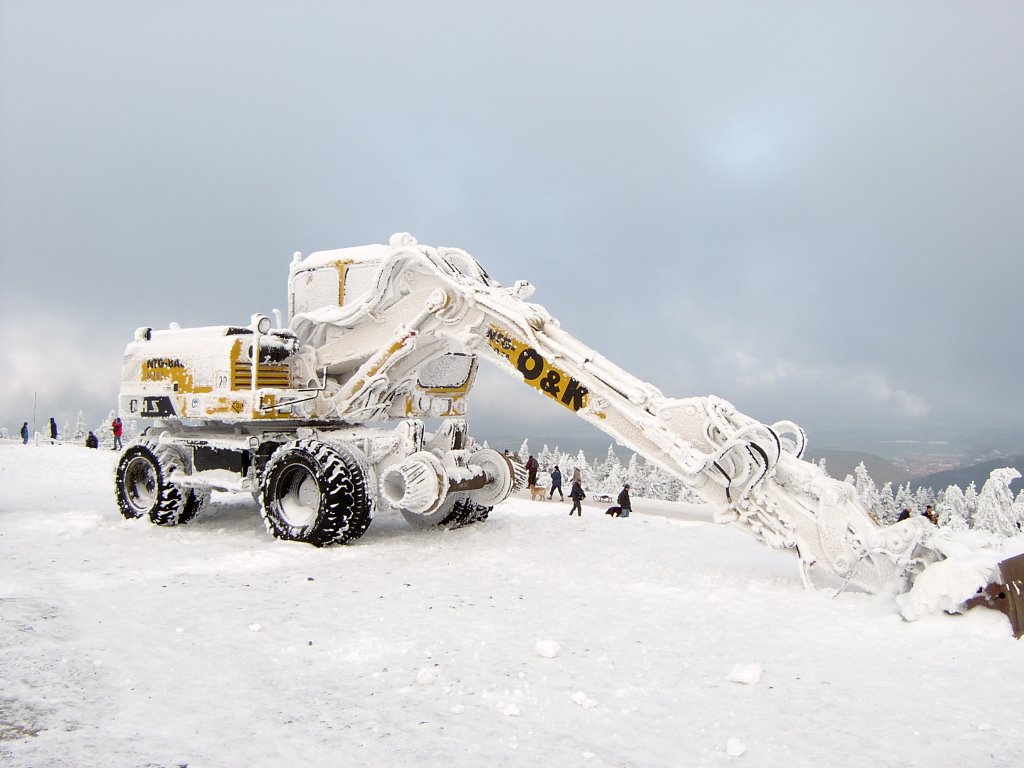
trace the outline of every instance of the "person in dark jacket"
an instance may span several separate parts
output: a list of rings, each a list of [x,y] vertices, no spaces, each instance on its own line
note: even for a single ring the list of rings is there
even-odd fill
[[[97,449],[99,444],[98,438],[94,433],[90,431],[85,441],[85,446],[88,448]]]
[[[617,503],[621,510],[619,516],[622,517],[628,517],[631,511],[631,503],[629,494],[630,484],[625,483],[617,498]]]
[[[557,490],[560,496],[560,500],[564,502],[564,495],[562,489],[562,476],[559,468],[556,464],[551,473],[551,487],[549,493],[549,500],[553,499],[553,493]]]
[[[57,425],[54,418],[52,416],[49,421],[50,421],[50,434],[51,440],[57,440],[58,434],[58,430]]]
[[[570,493],[570,497],[573,501],[573,505],[569,514],[571,517],[575,511],[580,518],[582,515],[581,501],[586,497],[581,485],[578,481],[573,483]]]
[[[539,467],[537,460],[530,454],[525,466],[528,471],[528,486],[532,487],[536,486],[537,474]]]
[[[23,444],[28,444],[29,436],[29,430],[27,422],[24,422],[21,428],[20,433],[23,440]]]
[[[911,516],[909,509],[905,508],[900,512],[896,522],[900,522],[907,519]]]

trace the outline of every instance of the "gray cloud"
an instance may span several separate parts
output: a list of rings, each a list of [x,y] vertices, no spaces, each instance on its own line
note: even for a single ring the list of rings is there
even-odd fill
[[[1020,305],[1024,112],[1024,9],[1018,3],[729,3],[522,3],[504,7],[474,3],[233,3],[1,2],[0,15],[0,253],[4,278],[2,367],[18,374],[3,385],[0,425],[24,421],[29,392],[43,392],[64,420],[84,406],[101,417],[113,402],[121,348],[136,326],[227,324],[282,304],[290,253],[385,240],[392,231],[411,230],[423,242],[467,248],[504,284],[523,277],[538,285],[537,297],[570,331],[620,365],[675,396],[717,393],[763,421],[789,417],[815,425],[1021,424]],[[556,418],[524,393],[524,420]],[[483,422],[499,418],[477,394]]]

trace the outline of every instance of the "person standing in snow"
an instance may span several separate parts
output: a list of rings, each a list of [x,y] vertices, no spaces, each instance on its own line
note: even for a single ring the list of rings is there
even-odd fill
[[[528,485],[532,487],[536,486],[537,474],[539,467],[537,460],[530,454],[525,466],[528,471]]]
[[[628,517],[631,511],[631,503],[629,494],[630,484],[625,483],[617,498],[617,503],[621,510],[619,517]]]
[[[50,421],[50,437],[53,441],[57,440],[58,434],[57,424],[52,416],[49,421]]]
[[[121,420],[119,417],[115,417],[111,425],[114,441],[113,450],[118,450],[122,448],[122,439],[123,425]]]
[[[560,496],[560,500],[564,502],[564,495],[562,491],[562,476],[559,468],[556,464],[551,473],[551,486],[549,494],[549,500],[553,499],[553,493],[557,490]]]
[[[97,449],[99,444],[98,438],[94,433],[90,431],[85,441],[85,446],[88,448]]]
[[[570,511],[569,515],[572,516],[574,512],[581,518],[582,514],[581,502],[586,496],[579,481],[574,481],[570,493],[570,497],[573,501],[573,505]]]
[[[23,440],[23,444],[28,444],[29,436],[29,430],[27,422],[24,422],[21,428],[20,433]]]
[[[578,466],[574,468],[571,480],[572,483],[581,483],[581,472]]]

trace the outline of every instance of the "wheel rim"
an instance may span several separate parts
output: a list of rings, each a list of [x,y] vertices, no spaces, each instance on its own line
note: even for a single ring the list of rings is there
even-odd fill
[[[158,498],[159,479],[157,469],[149,459],[141,455],[132,459],[125,468],[124,481],[125,499],[129,507],[139,516],[146,514],[153,508]]]
[[[298,528],[310,526],[315,522],[319,513],[321,498],[321,489],[314,475],[305,466],[293,466],[282,472],[278,484],[278,497],[281,516],[287,525]]]

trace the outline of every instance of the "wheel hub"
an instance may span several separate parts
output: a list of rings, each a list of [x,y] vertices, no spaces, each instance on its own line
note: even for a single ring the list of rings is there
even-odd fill
[[[140,456],[131,460],[125,470],[124,476],[125,498],[130,508],[140,516],[148,513],[156,504],[158,497],[158,476],[156,467],[147,458]]]

